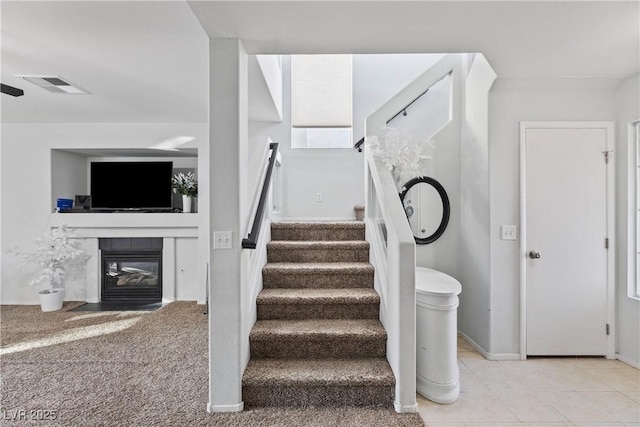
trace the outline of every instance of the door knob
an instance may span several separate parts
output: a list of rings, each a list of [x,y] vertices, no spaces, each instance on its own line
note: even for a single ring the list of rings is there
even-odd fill
[[[530,251],[529,254],[529,258],[534,259],[540,259],[541,257],[541,256],[540,252],[536,251]]]

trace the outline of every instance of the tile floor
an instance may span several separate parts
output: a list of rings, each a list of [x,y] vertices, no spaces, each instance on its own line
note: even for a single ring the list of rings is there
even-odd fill
[[[526,426],[547,427],[618,427],[627,426],[640,427],[640,371],[619,361],[596,358],[541,358],[524,361],[488,361],[463,339],[458,337],[458,362],[460,370],[461,393],[457,401],[449,406],[436,404],[418,395],[418,408],[426,426],[459,427],[473,426],[520,427]]]

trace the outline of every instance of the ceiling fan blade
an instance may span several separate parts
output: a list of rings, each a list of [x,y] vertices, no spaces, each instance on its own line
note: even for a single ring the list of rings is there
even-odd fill
[[[6,94],[16,97],[23,96],[25,92],[21,89],[7,85],[3,84],[0,84],[0,92]]]

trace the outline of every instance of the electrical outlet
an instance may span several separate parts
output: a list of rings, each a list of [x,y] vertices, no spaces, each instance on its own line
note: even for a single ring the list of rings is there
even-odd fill
[[[501,239],[504,240],[515,240],[517,239],[517,235],[516,226],[514,225],[502,225],[501,228]]]
[[[232,231],[220,231],[213,233],[214,241],[214,249],[232,249]]]
[[[322,199],[322,193],[318,192],[316,195],[316,202],[320,202],[324,201]]]

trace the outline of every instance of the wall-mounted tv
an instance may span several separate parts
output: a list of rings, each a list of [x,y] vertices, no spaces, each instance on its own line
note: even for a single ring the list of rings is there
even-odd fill
[[[90,180],[91,208],[99,210],[170,210],[172,206],[172,182],[173,162],[159,161],[157,162],[91,162],[90,169]]]

